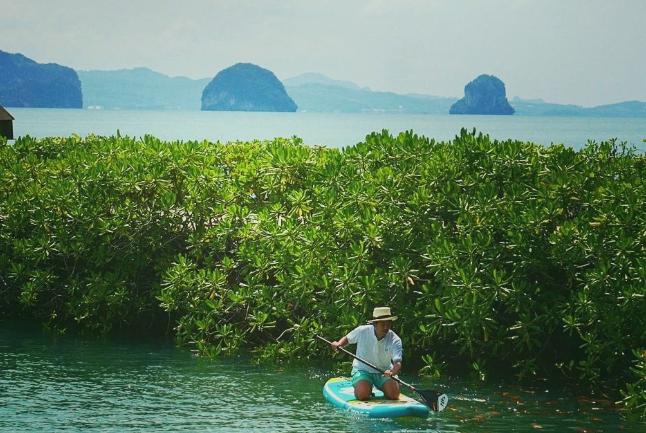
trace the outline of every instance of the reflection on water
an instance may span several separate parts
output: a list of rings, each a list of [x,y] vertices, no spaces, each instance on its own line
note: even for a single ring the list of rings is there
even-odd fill
[[[607,400],[573,396],[545,389],[526,389],[516,386],[484,386],[476,384],[449,382],[438,384],[452,398],[446,412],[423,419],[373,420],[337,410],[326,403],[320,391],[329,373],[320,367],[293,367],[284,369],[277,366],[255,365],[244,359],[211,360],[198,358],[166,341],[107,339],[95,340],[72,337],[52,337],[36,329],[26,330],[15,324],[0,323],[0,431],[23,432],[59,431],[84,432],[186,431],[195,432],[472,432],[615,432],[645,432],[646,424],[625,423]]]

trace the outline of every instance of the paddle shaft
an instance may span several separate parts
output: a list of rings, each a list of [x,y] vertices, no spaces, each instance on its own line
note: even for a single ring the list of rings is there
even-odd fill
[[[374,369],[383,374],[386,372],[373,364],[357,356],[351,352],[339,346],[337,349],[370,367]],[[394,376],[389,376],[394,380],[416,392],[418,390],[413,386]],[[330,345],[333,343],[318,334],[316,337]]]

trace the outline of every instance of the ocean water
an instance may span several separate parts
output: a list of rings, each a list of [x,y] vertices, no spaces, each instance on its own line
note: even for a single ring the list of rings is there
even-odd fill
[[[309,365],[254,364],[244,357],[211,359],[194,357],[188,350],[175,347],[170,341],[135,338],[93,338],[46,334],[30,323],[8,323],[0,320],[0,432],[22,433],[41,432],[207,432],[230,433],[262,432],[413,433],[446,433],[615,432],[636,433],[646,431],[646,423],[626,421],[607,397],[584,394],[546,383],[540,386],[526,387],[511,383],[483,383],[444,378],[434,384],[422,378],[406,375],[405,380],[418,384],[422,388],[438,387],[449,395],[449,407],[441,413],[431,413],[428,418],[370,419],[338,410],[326,402],[322,394],[322,386],[333,373],[323,365],[314,361]]]
[[[456,136],[462,127],[473,128],[496,139],[516,139],[543,144],[562,143],[577,149],[583,146],[589,140],[599,141],[615,138],[633,145],[642,152],[646,151],[646,118],[535,117],[531,116],[469,116],[389,114],[305,113],[262,113],[238,112],[94,110],[9,108],[14,118],[14,136],[28,135],[35,137],[79,135],[83,136],[93,133],[99,135],[113,135],[118,131],[123,135],[139,137],[148,134],[167,140],[206,140],[222,142],[297,136],[303,139],[306,144],[333,147],[347,147],[363,140],[367,134],[385,129],[394,134],[407,130],[438,140],[449,140]]]

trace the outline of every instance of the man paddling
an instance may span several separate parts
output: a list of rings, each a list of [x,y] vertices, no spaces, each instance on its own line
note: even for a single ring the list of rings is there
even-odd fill
[[[337,341],[332,342],[331,346],[335,350],[348,344],[357,344],[356,356],[364,359],[382,370],[383,374],[355,358],[352,370],[352,381],[355,397],[359,400],[365,401],[371,397],[373,385],[382,391],[387,399],[395,400],[399,398],[400,390],[399,384],[391,377],[397,375],[401,369],[402,357],[402,341],[391,328],[392,322],[398,318],[392,315],[389,307],[375,307],[373,313],[373,319],[368,321],[367,325],[359,326]]]

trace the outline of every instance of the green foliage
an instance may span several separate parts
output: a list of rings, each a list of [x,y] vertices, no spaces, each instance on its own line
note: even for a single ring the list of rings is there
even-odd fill
[[[633,410],[643,410],[643,360],[635,364],[630,355],[646,342],[646,221],[646,159],[617,142],[589,143],[579,152],[558,144],[548,147],[516,141],[492,141],[488,136],[464,130],[451,142],[439,142],[407,132],[392,137],[387,131],[368,135],[364,142],[342,150],[307,147],[297,138],[245,143],[163,142],[153,137],[19,138],[14,145],[0,144],[0,313],[27,313],[52,324],[104,331],[146,323],[164,330],[169,318],[179,340],[209,355],[252,349],[260,359],[293,359],[322,356],[328,349],[312,340],[315,332],[337,338],[367,318],[375,305],[391,305],[401,316],[396,328],[403,338],[408,359],[422,366],[421,372],[436,377],[457,364],[480,378],[511,371],[520,378],[560,373],[594,386],[608,379],[627,382],[623,403]]]
[[[633,354],[635,358],[635,363],[631,370],[634,375],[635,382],[626,383],[626,389],[621,392],[624,398],[621,403],[623,403],[627,411],[631,417],[646,419],[646,349],[634,349]]]

